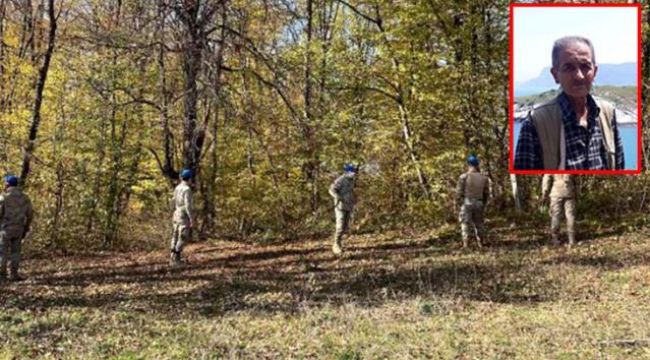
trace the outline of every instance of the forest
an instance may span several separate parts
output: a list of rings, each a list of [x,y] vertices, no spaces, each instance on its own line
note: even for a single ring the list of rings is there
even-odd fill
[[[508,207],[508,74],[507,1],[448,2],[242,1],[66,1],[60,2],[2,1],[1,95],[0,165],[5,173],[21,174],[38,214],[32,242],[48,249],[113,248],[164,237],[160,224],[170,216],[169,199],[179,170],[193,168],[197,174],[198,237],[219,236],[242,239],[287,239],[330,230],[332,203],[326,189],[348,161],[363,166],[358,186],[360,202],[356,221],[360,229],[433,226],[452,220],[447,210],[453,205],[453,190],[468,153],[476,153],[493,182],[499,208]]]
[[[568,1],[574,3],[641,3],[642,12],[642,172],[631,176],[580,176],[582,190],[578,205],[581,248],[572,253],[545,248],[548,216],[536,210],[541,177],[509,175],[509,0],[0,0],[0,174],[16,174],[34,206],[35,221],[23,247],[27,285],[0,285],[0,331],[0,358],[407,358],[634,358],[648,355],[648,333],[637,314],[648,314],[647,243],[650,149],[647,112],[650,59],[648,1]],[[491,197],[486,216],[492,250],[461,252],[455,186],[470,154],[476,154],[491,183]],[[181,169],[195,171],[195,224],[188,250],[190,266],[178,274],[167,275],[166,261],[171,230],[171,197]],[[337,260],[328,252],[334,228],[333,202],[327,190],[348,162],[359,166],[351,241],[352,254]],[[607,342],[635,338],[620,348]],[[516,179],[521,197],[513,197],[512,182]],[[585,328],[572,339],[573,323]],[[76,344],[75,331],[88,334]],[[523,3],[552,3],[556,1],[519,1]],[[318,333],[313,343],[308,329]],[[486,323],[473,322],[485,314]]]

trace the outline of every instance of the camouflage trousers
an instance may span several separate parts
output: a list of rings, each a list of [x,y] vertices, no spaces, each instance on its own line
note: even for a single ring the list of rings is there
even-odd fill
[[[171,243],[171,251],[175,252],[179,254],[181,253],[184,245],[189,239],[190,231],[188,224],[183,223],[173,222],[173,227]]]
[[[7,277],[7,264],[9,259],[11,260],[10,269],[12,275],[16,275],[18,272],[20,261],[21,244],[22,240],[21,236],[9,236],[5,231],[0,231],[0,277]]]
[[[574,198],[551,197],[550,202],[551,228],[551,233],[553,241],[556,242],[559,240],[560,225],[563,215],[566,219],[567,225],[567,231],[569,238],[569,242],[574,242],[575,238],[575,220],[576,202]]]
[[[461,207],[459,215],[459,220],[461,224],[461,232],[464,246],[467,246],[469,241],[470,233],[473,230],[479,245],[485,242],[485,234],[486,232],[484,224],[484,206],[482,201],[466,199]]]
[[[334,239],[335,243],[340,245],[343,235],[349,233],[349,228],[351,216],[351,211],[335,209],[336,224],[335,237]]]

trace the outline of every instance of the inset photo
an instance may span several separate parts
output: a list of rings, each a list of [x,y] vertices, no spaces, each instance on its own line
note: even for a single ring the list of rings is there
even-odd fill
[[[641,9],[639,4],[510,4],[510,172],[517,174],[569,173],[574,174],[638,174],[641,169],[641,68]]]

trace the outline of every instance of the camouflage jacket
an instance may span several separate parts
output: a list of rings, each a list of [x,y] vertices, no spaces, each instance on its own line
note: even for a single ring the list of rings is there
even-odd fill
[[[544,174],[542,182],[542,197],[549,197],[547,196],[558,198],[573,198],[577,196],[578,188],[575,176],[568,174]]]
[[[173,221],[176,223],[190,224],[193,220],[192,213],[193,212],[192,191],[189,185],[183,180],[181,183],[177,185],[174,191],[172,202],[174,207]]]
[[[486,202],[489,198],[489,178],[481,173],[475,168],[471,168],[470,170],[460,176],[457,183],[456,196],[457,205],[462,205],[465,199]]]
[[[0,229],[6,234],[11,237],[23,237],[30,227],[33,219],[33,208],[30,200],[18,187],[10,187],[7,191],[0,195]]]
[[[346,173],[338,177],[331,185],[329,189],[330,195],[334,198],[335,208],[338,210],[348,211],[352,211],[355,205],[355,201],[354,190],[355,179],[354,175]]]

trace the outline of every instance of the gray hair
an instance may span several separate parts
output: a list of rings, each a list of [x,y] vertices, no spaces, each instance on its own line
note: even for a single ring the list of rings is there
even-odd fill
[[[580,36],[565,36],[555,41],[553,46],[552,53],[552,67],[556,69],[559,64],[560,51],[565,49],[568,46],[575,43],[582,43],[588,46],[590,50],[591,54],[591,60],[594,66],[596,65],[595,54],[594,48],[592,42],[588,39],[584,37]]]

